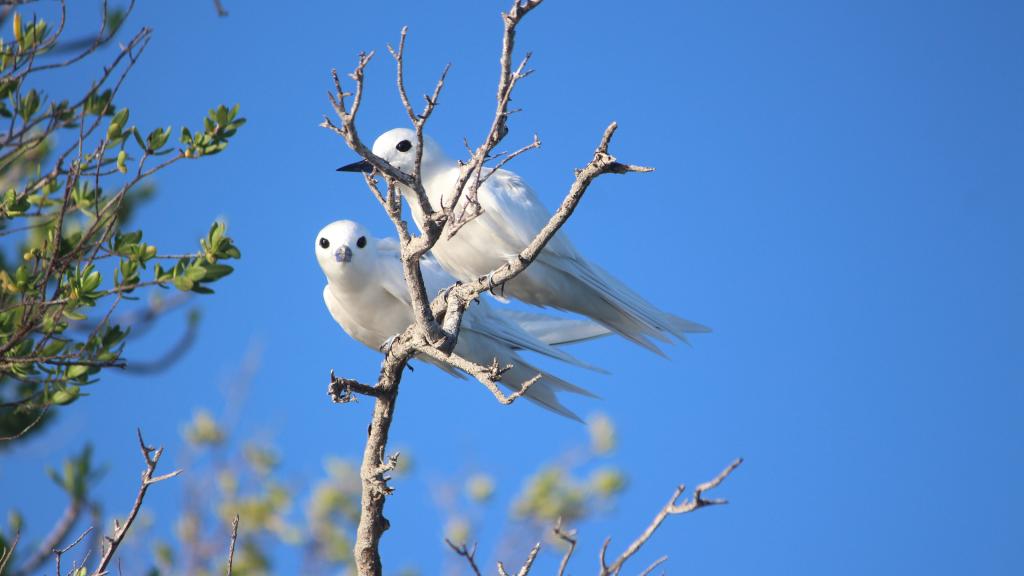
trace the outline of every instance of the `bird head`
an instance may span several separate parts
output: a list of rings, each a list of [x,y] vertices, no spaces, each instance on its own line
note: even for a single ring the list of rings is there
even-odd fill
[[[399,170],[410,175],[414,172],[417,149],[417,140],[415,131],[407,128],[395,128],[380,135],[375,141],[372,147],[372,152]],[[436,142],[424,134],[423,141],[423,154],[421,160],[421,165],[424,171],[429,171],[433,166],[443,165],[446,156]],[[359,172],[367,172],[372,171],[372,165],[365,160],[341,167],[338,171]]]
[[[361,277],[364,278],[373,272],[375,241],[360,224],[347,220],[340,220],[327,225],[318,234],[315,241],[316,258],[321,268],[329,280],[337,282],[349,282]]]

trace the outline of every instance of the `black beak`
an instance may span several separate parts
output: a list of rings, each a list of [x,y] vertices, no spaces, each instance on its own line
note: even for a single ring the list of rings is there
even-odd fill
[[[373,171],[373,167],[367,160],[363,160],[343,166],[338,168],[337,171],[342,172],[364,172],[368,173]]]

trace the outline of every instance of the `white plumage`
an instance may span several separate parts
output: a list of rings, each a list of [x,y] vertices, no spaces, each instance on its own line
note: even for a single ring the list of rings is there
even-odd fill
[[[363,227],[353,221],[337,221],[322,229],[316,239],[316,257],[328,281],[323,292],[325,303],[332,316],[351,337],[371,348],[378,349],[390,338],[406,329],[413,321],[411,303],[403,274],[396,240],[372,238]],[[539,374],[543,377],[527,390],[526,397],[558,413],[578,420],[577,416],[559,402],[555,394],[558,390],[590,395],[587,391],[529,364],[516,351],[528,350],[587,368],[594,368],[552,345],[579,341],[607,334],[608,329],[588,321],[554,318],[547,315],[496,310],[485,302],[470,306],[465,315],[454,352],[476,363],[486,365],[496,358],[500,363],[515,365],[501,380],[501,384],[518,391],[522,383]],[[454,282],[433,259],[425,258],[420,264],[428,294],[433,294]],[[451,373],[464,376],[448,367],[440,366]]]
[[[710,331],[706,327],[660,310],[608,273],[579,254],[561,231],[553,237],[536,260],[524,271],[501,288],[500,294],[542,307],[547,306],[582,314],[635,342],[660,354],[660,350],[651,340],[670,341],[669,335],[685,340],[685,333]],[[431,251],[442,266],[455,277],[464,281],[474,280],[488,274],[518,254],[535,236],[548,221],[550,216],[533,191],[517,174],[504,170],[496,170],[479,188],[478,197],[483,213],[467,224],[451,240],[443,236]],[[437,210],[442,204],[445,194],[451,194],[459,174],[458,164],[449,159],[434,141],[425,137],[421,168],[422,179],[432,207]],[[373,152],[400,170],[412,174],[416,150],[415,132],[400,127],[384,133],[374,143]],[[413,190],[401,186],[417,224],[422,228],[424,217],[412,195]],[[464,208],[468,199],[464,193],[456,210],[457,214]]]

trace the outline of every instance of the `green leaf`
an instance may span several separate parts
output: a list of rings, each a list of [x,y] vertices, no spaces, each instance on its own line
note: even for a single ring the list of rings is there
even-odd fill
[[[51,357],[59,353],[65,346],[67,342],[60,340],[52,340],[40,351],[43,356]]]
[[[214,281],[219,279],[232,273],[234,269],[230,266],[221,264],[206,264],[202,267],[206,268],[206,273],[202,280],[209,281]]]
[[[33,88],[21,101],[20,114],[23,120],[27,122],[35,113],[38,109],[40,102],[39,94]]]
[[[122,127],[126,124],[129,117],[130,112],[128,108],[122,108],[115,113],[111,121],[113,123],[120,124]]]
[[[185,274],[188,279],[194,282],[198,282],[202,280],[206,277],[207,271],[203,266],[199,265],[193,265],[186,270]]]
[[[62,405],[66,405],[76,400],[80,395],[80,386],[70,386],[66,388],[55,392],[50,399],[53,404]]]
[[[165,145],[170,136],[172,128],[170,125],[165,129],[158,128],[152,131],[147,138],[147,145],[144,147],[151,153],[157,151]]]
[[[147,148],[146,144],[143,140],[139,131],[137,128],[133,127],[131,132],[135,140],[139,147],[145,150]]]
[[[84,375],[88,372],[90,367],[86,365],[77,364],[69,366],[67,370],[66,375],[68,379],[75,379],[80,377]]]
[[[87,316],[74,310],[65,309],[62,313],[66,318],[73,320],[86,320]]]
[[[175,287],[182,291],[192,291],[195,282],[184,276],[179,276],[174,278],[173,278],[172,282]]]
[[[0,99],[5,99],[12,94],[19,84],[18,80],[11,79],[0,82]]]
[[[99,271],[93,271],[85,278],[82,284],[82,289],[86,292],[90,292],[96,289],[99,285],[101,281],[101,275]]]

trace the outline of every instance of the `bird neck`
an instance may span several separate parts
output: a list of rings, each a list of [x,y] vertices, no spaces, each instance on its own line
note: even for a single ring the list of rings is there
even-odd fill
[[[328,275],[329,284],[331,291],[337,294],[349,297],[356,295],[365,288],[366,284],[364,281],[360,281],[361,274],[349,273]]]

